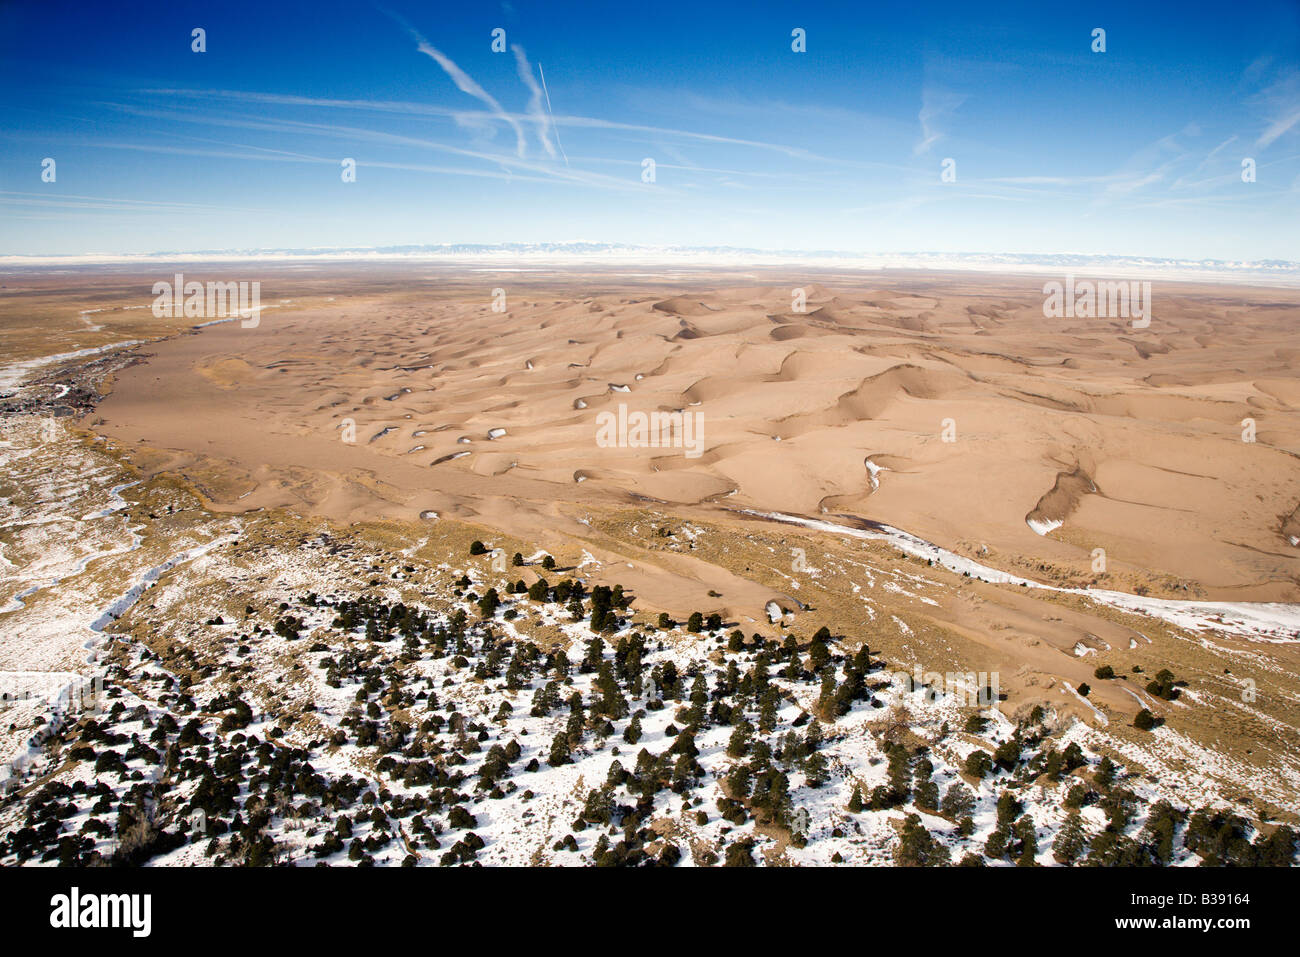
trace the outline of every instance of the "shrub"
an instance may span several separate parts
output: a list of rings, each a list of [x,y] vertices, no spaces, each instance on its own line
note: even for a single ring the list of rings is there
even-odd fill
[[[1157,720],[1153,714],[1147,708],[1142,708],[1137,714],[1134,719],[1133,726],[1140,730],[1149,731],[1157,726]]]

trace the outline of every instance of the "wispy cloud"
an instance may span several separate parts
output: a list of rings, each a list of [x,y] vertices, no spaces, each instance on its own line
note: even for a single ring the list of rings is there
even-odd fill
[[[968,98],[966,94],[960,94],[944,88],[927,85],[922,89],[922,104],[918,117],[921,128],[921,139],[914,145],[913,153],[918,156],[928,152],[933,145],[944,137],[945,133],[939,128],[941,122],[951,116]]]
[[[537,128],[538,139],[548,155],[554,158],[557,154],[550,135],[550,118],[547,111],[543,106],[543,92],[541,87],[533,76],[532,69],[523,46],[519,44],[512,44],[511,48],[515,58],[518,75],[531,92],[527,108],[528,114],[532,117]]]
[[[1257,140],[1256,145],[1259,149],[1267,148],[1282,135],[1300,123],[1300,103],[1291,107],[1275,118]]]
[[[376,100],[349,100],[230,90],[205,90],[181,88],[150,88],[137,91],[144,94],[209,99],[219,99],[291,106],[306,106],[416,115],[444,116],[463,124],[498,118],[497,114],[478,111],[468,111],[406,101]],[[721,145],[733,145],[777,153],[793,158],[841,165],[849,167],[888,166],[892,164],[867,161],[848,161],[820,155],[805,148],[757,140],[668,127],[616,121],[597,117],[567,114],[554,114],[550,116],[551,127],[578,128],[640,133]],[[530,115],[505,113],[505,118],[515,123],[533,121]]]
[[[497,164],[507,171],[531,173],[541,177],[572,184],[628,191],[640,190],[639,182],[512,156],[455,146],[422,138],[360,127],[282,119],[268,120],[217,116],[179,111],[147,110],[124,104],[108,104],[133,115],[212,126],[273,132],[290,130],[310,135],[398,146],[414,147]],[[383,165],[376,162],[366,162],[370,166]]]
[[[1254,90],[1246,98],[1247,103],[1262,117],[1265,125],[1255,141],[1255,149],[1264,150],[1300,123],[1300,71],[1292,64],[1275,68],[1273,56],[1264,54],[1254,60],[1243,74],[1240,85]]]
[[[479,100],[488,107],[493,117],[510,125],[516,134],[516,153],[522,159],[526,154],[526,141],[522,126],[513,114],[508,113],[495,98],[453,61],[433,45],[421,34],[397,14],[384,11],[399,24],[416,43],[418,51],[433,59],[438,64],[461,91]]]
[[[76,194],[61,194],[51,195],[46,192],[35,192],[0,190],[0,205],[66,209],[98,209],[120,211],[151,212],[200,211],[227,211],[234,209],[241,211],[254,211],[247,208],[222,205],[156,200],[140,200],[106,197],[99,197]]]

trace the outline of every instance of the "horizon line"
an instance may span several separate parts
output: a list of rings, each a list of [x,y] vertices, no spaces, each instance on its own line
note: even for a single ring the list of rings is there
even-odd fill
[[[874,271],[946,271],[984,273],[1060,274],[1063,269],[1083,275],[1138,276],[1160,275],[1166,279],[1248,282],[1265,280],[1284,285],[1300,285],[1300,262],[1274,259],[1248,260],[1197,259],[1116,254],[910,251],[876,252],[833,250],[776,249],[724,246],[648,245],[571,241],[549,242],[394,244],[379,246],[278,247],[241,249],[33,255],[0,253],[0,269],[181,264],[229,262],[414,264],[462,262],[508,266],[511,261],[523,266],[636,265],[689,267],[693,269],[797,266]]]

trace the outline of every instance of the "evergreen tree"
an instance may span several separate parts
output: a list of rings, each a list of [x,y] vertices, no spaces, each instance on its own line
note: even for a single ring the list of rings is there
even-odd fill
[[[907,867],[930,866],[947,866],[950,862],[950,853],[947,847],[935,841],[926,829],[917,815],[909,813],[905,819],[899,843],[895,850],[894,859],[896,864]]]
[[[640,739],[643,733],[639,716],[634,716],[628,726],[624,731],[623,738],[628,744],[636,744]]]
[[[1134,718],[1133,726],[1144,731],[1149,731],[1153,729],[1158,725],[1155,716],[1146,708],[1141,708]]]
[[[739,758],[744,756],[748,753],[753,732],[753,727],[743,717],[735,726],[729,739],[726,753],[733,758]]]
[[[1067,817],[1053,844],[1053,856],[1057,863],[1067,866],[1074,864],[1079,858],[1083,851],[1087,840],[1080,816],[1076,810]]]
[[[948,818],[959,821],[973,812],[975,805],[974,796],[968,788],[959,783],[955,783],[946,790],[941,807],[942,813]]]

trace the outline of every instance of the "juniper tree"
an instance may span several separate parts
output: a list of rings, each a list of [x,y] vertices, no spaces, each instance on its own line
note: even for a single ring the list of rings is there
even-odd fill
[[[585,727],[585,716],[583,708],[581,695],[576,692],[567,700],[570,711],[565,733],[571,747],[578,747],[581,743]]]
[[[997,765],[1005,770],[1014,770],[1020,758],[1021,752],[1021,743],[1018,737],[1014,736],[998,746],[994,753],[993,758]]]
[[[960,783],[955,783],[946,790],[941,806],[941,810],[945,817],[955,820],[959,820],[971,814],[975,806],[975,798],[969,789]]]
[[[1094,775],[1094,783],[1104,790],[1109,788],[1115,779],[1116,773],[1116,768],[1109,756],[1103,756]]]
[[[888,764],[888,775],[890,783],[890,788],[897,801],[905,801],[911,790],[911,776],[910,757],[905,747],[899,744],[888,744],[887,748]]]
[[[1007,827],[1020,815],[1021,805],[1012,792],[1004,789],[999,796],[996,805],[997,822],[1000,827]]]
[[[821,636],[824,632],[829,637],[828,629],[822,628],[810,643],[808,650],[809,666],[814,673],[819,673],[831,660],[831,654],[825,642]]]
[[[1165,865],[1172,861],[1175,831],[1185,815],[1175,810],[1169,802],[1162,799],[1150,807],[1141,835],[1157,863]]]
[[[640,739],[642,735],[642,729],[640,719],[635,714],[623,734],[623,739],[630,744],[636,744]]]
[[[555,768],[570,762],[570,748],[567,735],[563,733],[555,735],[549,752],[548,763]]]
[[[894,859],[896,864],[907,867],[930,866],[945,866],[950,863],[950,854],[947,847],[935,841],[915,814],[908,814],[905,819],[898,846],[895,850]]]
[[[603,660],[605,644],[602,638],[597,635],[592,638],[587,647],[586,652],[579,669],[581,673],[590,673],[596,671]]]
[[[1147,684],[1146,689],[1148,693],[1170,701],[1177,699],[1179,691],[1176,685],[1174,673],[1167,669],[1161,669],[1152,681]]]
[[[729,845],[726,850],[724,867],[751,867],[756,866],[753,856],[753,840],[745,839]]]
[[[600,698],[596,707],[598,713],[613,719],[619,719],[626,715],[628,708],[627,703],[620,690],[613,673],[613,669],[610,663],[602,660],[599,666],[599,673],[595,685],[600,694]]]
[[[1020,845],[1017,860],[1017,866],[1035,866],[1038,849],[1036,827],[1032,818],[1027,814],[1022,816],[1015,822],[1014,831]]]
[[[935,782],[928,780],[915,786],[915,805],[921,810],[932,813],[938,810],[939,789]]]
[[[758,727],[765,734],[770,733],[775,729],[777,721],[777,706],[778,702],[776,689],[769,687],[762,695],[759,705]]]
[[[1141,708],[1136,715],[1133,722],[1133,726],[1140,730],[1149,731],[1157,726],[1157,720],[1150,710],[1146,708]]]
[[[688,720],[691,724],[702,725],[707,722],[707,713],[708,697],[707,682],[703,674],[698,674],[693,682],[690,697],[690,707]]]
[[[744,756],[748,753],[753,732],[753,726],[746,720],[742,718],[735,725],[728,742],[727,754],[734,758],[739,758]]]
[[[825,757],[819,752],[812,752],[804,763],[804,771],[807,785],[812,788],[819,788],[827,781],[827,763]]]
[[[1004,827],[999,826],[990,833],[984,847],[984,854],[992,860],[999,860],[1005,857],[1008,849],[1009,834]]]

